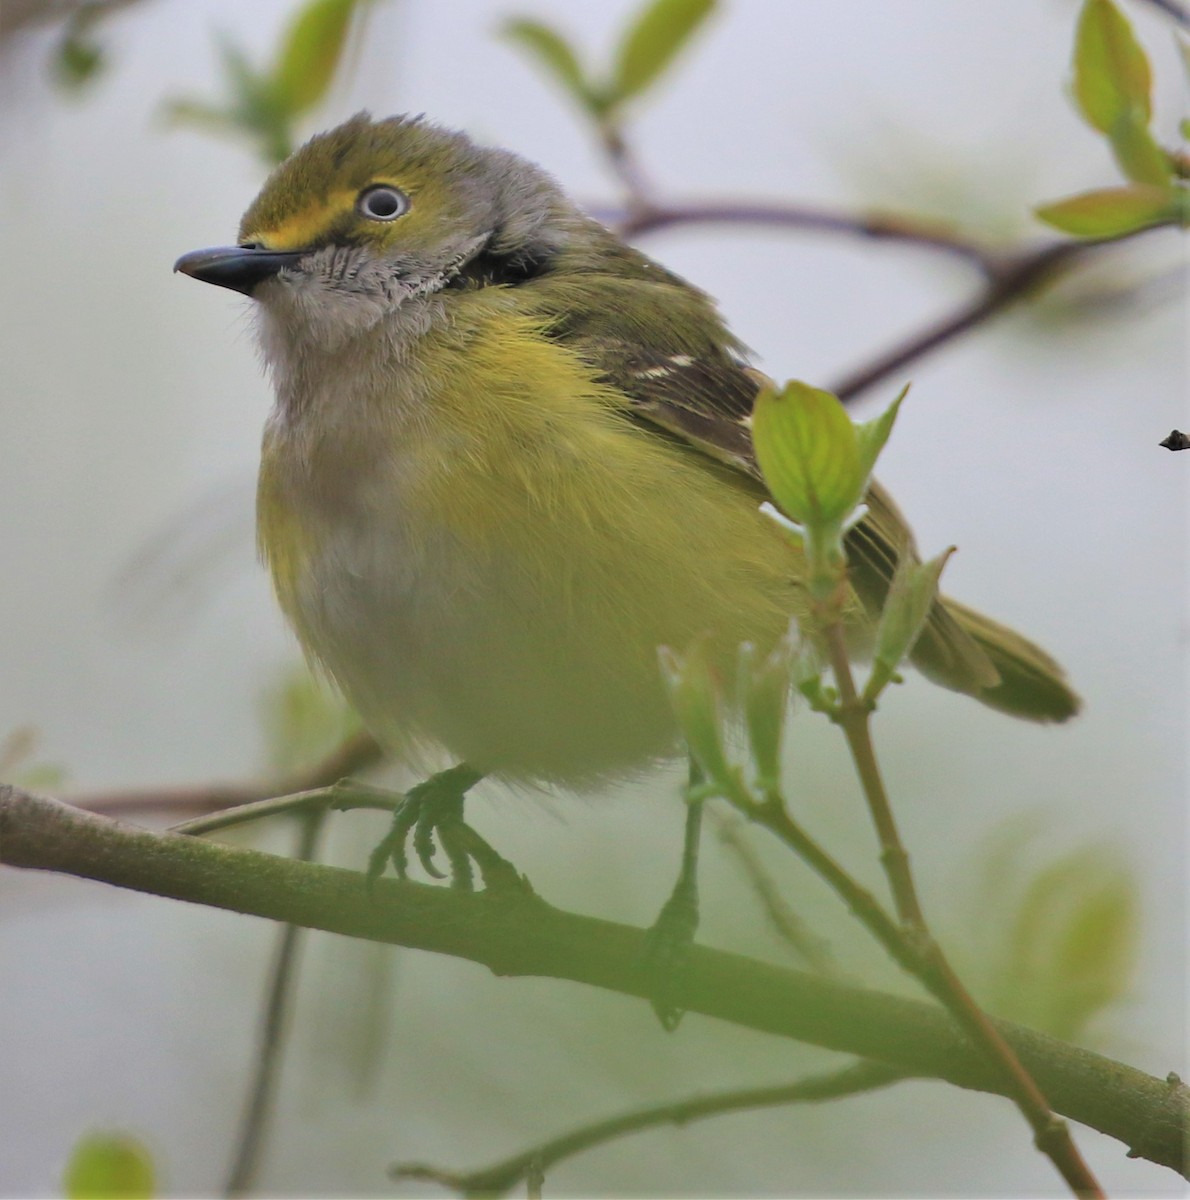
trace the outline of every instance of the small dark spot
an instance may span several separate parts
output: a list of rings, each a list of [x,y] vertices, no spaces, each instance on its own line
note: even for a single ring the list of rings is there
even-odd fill
[[[502,254],[485,251],[468,262],[448,286],[459,288],[491,286],[517,286],[546,274],[550,268],[552,255],[544,252],[535,253],[520,251],[509,254]]]

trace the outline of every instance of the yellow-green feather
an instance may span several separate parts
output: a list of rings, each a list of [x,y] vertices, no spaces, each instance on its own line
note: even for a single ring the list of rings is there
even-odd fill
[[[394,612],[392,623],[419,622],[420,636],[449,644],[427,647],[427,662],[388,686],[369,671],[391,630],[359,627],[345,620],[332,630],[309,618],[311,595],[334,585],[321,552],[335,516],[319,498],[333,494],[339,481],[319,477],[342,461],[332,434],[323,435],[304,478],[295,479],[286,442],[266,442],[260,489],[260,538],[281,603],[303,642],[384,729],[417,728],[484,770],[571,782],[632,768],[674,750],[675,732],[660,682],[655,650],[661,643],[683,648],[704,632],[726,671],[740,641],[775,642],[801,604],[794,552],[759,511],[752,491],[731,486],[698,454],[627,419],[625,396],[601,381],[577,354],[543,335],[542,323],[519,313],[512,290],[489,288],[457,296],[451,322],[423,336],[391,381],[390,409],[357,400],[346,386],[337,403],[356,407],[349,437],[390,438],[400,462],[415,464],[386,495],[383,464],[361,481],[369,507],[336,519],[400,524],[391,551],[417,572],[411,618]]]
[[[273,248],[323,251],[324,276],[261,289],[266,352],[278,382],[278,407],[266,433],[259,491],[259,537],[282,605],[308,655],[339,682],[376,733],[393,744],[424,736],[486,772],[574,783],[636,768],[677,748],[656,662],[658,645],[683,647],[704,634],[721,671],[729,671],[740,640],[771,644],[804,609],[799,556],[757,509],[765,491],[756,473],[747,420],[758,382],[708,297],[577,211],[543,172],[514,157],[413,119],[374,122],[363,114],[312,141],[276,171],[244,217],[240,236]],[[1055,663],[1029,641],[958,605],[940,600],[913,655],[915,664],[943,684],[1030,719],[1062,720],[1079,704]],[[909,531],[891,501],[876,487],[867,521],[849,536],[855,599],[849,622],[860,651]],[[354,210],[359,190],[383,180],[412,199],[399,221],[371,223]],[[367,286],[342,272],[373,271]]]

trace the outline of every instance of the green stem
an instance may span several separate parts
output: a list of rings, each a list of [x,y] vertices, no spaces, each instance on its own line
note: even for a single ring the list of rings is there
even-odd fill
[[[846,737],[881,845],[881,857],[903,928],[896,930],[902,952],[895,957],[945,1006],[975,1045],[981,1048],[1003,1076],[1006,1091],[1031,1126],[1038,1149],[1050,1158],[1076,1197],[1097,1198],[1105,1195],[1077,1148],[1064,1121],[1057,1117],[1031,1075],[956,975],[928,929],[911,874],[908,855],[901,843],[870,735],[870,707],[858,696],[845,646],[842,622],[835,605],[820,624],[840,696],[835,716]]]
[[[840,697],[835,717],[847,740],[880,843],[880,858],[888,879],[899,919],[904,925],[925,930],[925,922],[910,868],[909,857],[901,841],[876,757],[870,733],[870,708],[857,693],[843,637],[842,622],[832,618],[824,629],[828,654]]]
[[[503,975],[532,975],[571,980],[639,997],[649,994],[640,963],[644,931],[559,911],[537,898],[511,891],[471,894],[389,879],[378,880],[370,895],[359,872],[292,861],[195,838],[153,833],[0,784],[0,864],[58,872],[197,903],[468,959]],[[695,945],[674,999],[686,1009],[753,1029],[899,1065],[909,1073],[935,1075],[963,1087],[1006,1094],[1003,1076],[937,1006],[875,992]],[[1028,1029],[997,1020],[997,1025],[1061,1112],[1124,1142],[1135,1155],[1188,1174],[1184,1134],[1190,1115],[1190,1090],[1175,1077],[1163,1080]]]

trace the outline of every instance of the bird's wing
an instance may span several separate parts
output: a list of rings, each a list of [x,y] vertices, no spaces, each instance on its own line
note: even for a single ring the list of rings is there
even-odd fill
[[[597,338],[575,347],[603,377],[628,399],[628,416],[673,436],[696,451],[739,472],[762,495],[767,494],[756,462],[750,427],[752,407],[761,388],[772,381],[727,352],[704,356],[683,352],[660,351],[628,342]],[[867,515],[846,537],[852,585],[866,608],[874,613],[881,609],[897,562],[904,553],[918,558],[911,529],[886,490],[873,479],[865,499]],[[936,603],[915,648],[914,659],[934,677],[968,692],[996,686],[1000,678],[990,659],[942,603]]]
[[[705,455],[735,469],[759,482],[761,478],[754,454],[750,428],[752,404],[767,378],[727,355],[715,358],[678,352],[669,354],[632,344],[605,342],[583,350],[597,349],[597,361],[592,362],[603,378],[628,398],[628,416],[669,433]]]

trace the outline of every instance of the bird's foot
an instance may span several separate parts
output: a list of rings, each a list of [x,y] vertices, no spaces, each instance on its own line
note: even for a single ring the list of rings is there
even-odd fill
[[[438,879],[450,877],[452,887],[471,892],[475,885],[472,862],[478,867],[485,887],[489,889],[522,884],[520,874],[462,819],[465,793],[482,778],[481,773],[463,763],[433,776],[409,790],[394,811],[392,828],[370,854],[367,872],[368,887],[381,877],[391,861],[399,878],[406,877],[408,866],[406,847],[411,835],[415,854],[427,874]],[[438,870],[434,857],[440,847],[449,864],[449,873]]]

